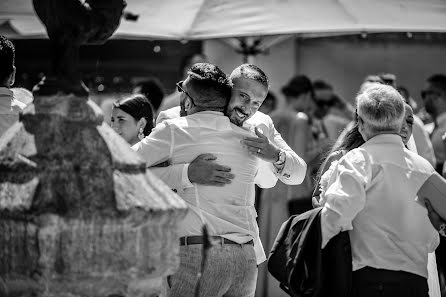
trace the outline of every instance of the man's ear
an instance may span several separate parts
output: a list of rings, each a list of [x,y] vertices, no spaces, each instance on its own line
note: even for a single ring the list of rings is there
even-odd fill
[[[365,141],[366,139],[367,141],[366,137],[365,133],[364,135],[365,129],[365,123],[361,117],[359,115],[358,117],[358,130],[360,134],[361,134]]]
[[[16,67],[14,66],[13,65],[13,69],[11,74],[9,78],[9,87],[13,86],[14,82],[15,84]]]
[[[184,108],[186,112],[190,110],[194,106],[192,102],[189,97],[186,97],[184,101]]]

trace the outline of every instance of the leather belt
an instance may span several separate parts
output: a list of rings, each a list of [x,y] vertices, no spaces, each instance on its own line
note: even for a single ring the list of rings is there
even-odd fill
[[[199,244],[203,244],[203,236],[190,236],[186,237],[181,237],[180,240],[180,246],[191,245]],[[218,236],[209,236],[210,241],[213,242],[225,244],[234,244],[243,245],[247,244],[250,245],[254,245],[254,244],[253,240],[241,244],[225,238]]]

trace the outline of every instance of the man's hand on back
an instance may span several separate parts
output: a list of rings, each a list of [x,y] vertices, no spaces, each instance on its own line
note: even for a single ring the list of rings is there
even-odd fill
[[[242,140],[242,144],[247,148],[250,153],[262,159],[267,162],[274,162],[278,161],[280,149],[275,145],[264,135],[260,131],[256,126],[255,131],[257,137],[247,137]]]
[[[230,183],[235,176],[231,172],[230,174],[231,168],[230,167],[219,165],[214,161],[218,158],[212,154],[202,154],[197,157],[189,164],[188,171],[188,176],[191,183],[195,183],[204,185],[219,186],[223,186]]]

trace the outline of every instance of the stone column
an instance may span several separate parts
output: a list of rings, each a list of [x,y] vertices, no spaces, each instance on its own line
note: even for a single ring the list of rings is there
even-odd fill
[[[129,145],[104,122],[100,109],[90,100],[76,70],[77,54],[80,43],[105,41],[117,27],[125,4],[120,0],[81,1],[77,0],[34,0],[35,9],[46,26],[56,52],[53,73],[34,88],[34,104],[27,107],[18,123],[12,126],[0,139],[0,296],[52,296],[57,297],[94,296],[158,296],[162,291],[162,280],[177,269],[179,263],[177,225],[187,211],[185,203],[162,182],[147,171],[144,162],[130,149]]]

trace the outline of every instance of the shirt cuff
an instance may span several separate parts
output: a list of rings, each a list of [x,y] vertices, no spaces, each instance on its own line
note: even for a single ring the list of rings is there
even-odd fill
[[[188,175],[188,171],[189,163],[185,164],[184,164],[182,172],[182,187],[184,188],[188,188],[193,187],[193,185],[190,181]]]
[[[285,166],[285,164],[286,160],[285,162],[279,165],[276,165],[274,162],[273,165],[276,170],[276,173],[280,174]]]

